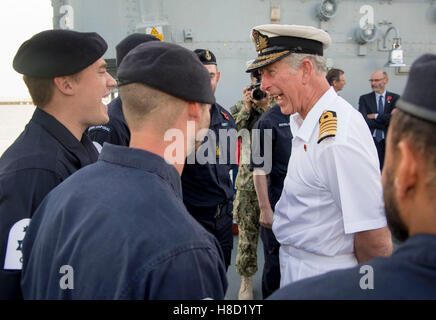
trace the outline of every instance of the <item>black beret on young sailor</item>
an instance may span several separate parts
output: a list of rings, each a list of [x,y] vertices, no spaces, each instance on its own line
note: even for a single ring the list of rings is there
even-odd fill
[[[133,33],[122,40],[116,47],[116,59],[117,67],[118,67],[122,60],[132,49],[141,44],[150,41],[159,41],[161,40],[154,36],[149,34],[137,33]]]
[[[214,54],[209,50],[205,49],[197,49],[193,52],[196,53],[202,63],[206,65],[208,64],[212,64],[216,65],[216,58]]]
[[[94,32],[87,33],[68,30],[46,30],[35,35],[21,45],[16,54],[13,61],[13,67],[17,72],[31,77],[42,78],[51,78],[75,74],[97,61],[106,51],[108,47],[106,42],[101,36]]]
[[[125,56],[120,65],[117,74],[119,81],[119,86],[135,82],[142,83],[159,90],[179,98],[189,101],[211,104],[215,103],[215,98],[210,83],[210,78],[208,72],[195,53],[178,45],[159,41],[150,41],[137,46]]]

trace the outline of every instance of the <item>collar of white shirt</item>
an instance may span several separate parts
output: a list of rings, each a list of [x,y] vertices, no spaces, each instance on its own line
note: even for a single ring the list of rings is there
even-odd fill
[[[333,106],[333,102],[338,96],[334,89],[331,86],[316,103],[312,108],[304,119],[297,113],[293,114],[290,118],[291,128],[296,128],[295,132],[294,137],[298,137],[304,141],[308,143],[313,131],[316,127],[323,112],[328,109],[328,105]]]

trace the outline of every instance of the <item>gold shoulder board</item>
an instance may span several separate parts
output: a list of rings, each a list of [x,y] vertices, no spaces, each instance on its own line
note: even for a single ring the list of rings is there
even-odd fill
[[[337,129],[337,117],[336,112],[332,111],[325,110],[321,116],[319,120],[319,125],[320,125],[318,141],[317,142],[318,144],[323,140],[328,137],[333,137],[336,135]]]

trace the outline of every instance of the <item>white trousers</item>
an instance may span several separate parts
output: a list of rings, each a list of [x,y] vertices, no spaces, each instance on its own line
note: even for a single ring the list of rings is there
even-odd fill
[[[358,264],[357,260],[354,254],[339,255],[330,257],[316,254],[287,245],[281,245],[279,252],[280,269],[281,275],[280,288],[288,284],[302,279],[319,275],[333,270],[350,268]]]

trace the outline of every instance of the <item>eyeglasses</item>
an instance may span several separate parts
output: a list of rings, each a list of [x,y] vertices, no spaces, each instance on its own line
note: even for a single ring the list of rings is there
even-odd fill
[[[382,78],[378,79],[369,79],[369,82],[379,82],[385,79],[386,78]]]

